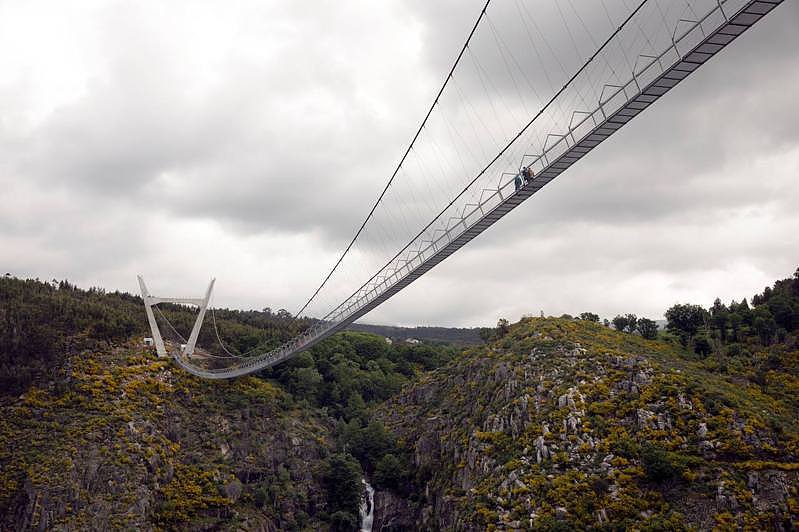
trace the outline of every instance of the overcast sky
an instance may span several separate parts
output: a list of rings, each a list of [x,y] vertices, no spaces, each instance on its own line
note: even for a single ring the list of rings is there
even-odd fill
[[[325,2],[169,2],[0,0],[0,269],[19,277],[66,278],[80,285],[137,292],[136,273],[142,273],[158,296],[200,295],[211,276],[217,278],[214,306],[296,309],[313,291],[374,201],[415,130],[483,2],[407,0]],[[474,326],[494,323],[500,315],[516,321],[522,314],[595,312],[607,317],[628,312],[659,319],[670,304],[746,298],[776,279],[791,276],[799,261],[799,0],[790,0],[600,147],[455,255],[362,320],[370,323]],[[503,16],[498,11],[494,19],[501,33]]]

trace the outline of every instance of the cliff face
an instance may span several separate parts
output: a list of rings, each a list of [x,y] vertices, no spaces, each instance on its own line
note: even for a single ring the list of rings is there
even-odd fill
[[[177,526],[192,529],[227,527],[254,530],[278,530],[325,527],[316,517],[324,510],[324,493],[319,481],[319,462],[331,447],[328,423],[311,412],[294,407],[280,388],[257,378],[245,378],[232,382],[209,382],[192,378],[165,361],[159,361],[131,344],[110,352],[72,357],[57,380],[44,387],[32,387],[17,399],[3,404],[0,419],[0,503],[3,509],[0,527],[7,530],[95,529],[146,529]]]
[[[797,351],[782,351],[784,372],[773,372],[765,386],[712,373],[672,345],[612,331],[598,324],[570,320],[524,319],[493,345],[467,351],[461,359],[422,378],[379,410],[378,417],[411,449],[423,502],[411,507],[383,493],[375,499],[389,502],[376,506],[375,523],[410,518],[418,528],[463,529],[551,529],[632,527],[654,529],[733,527],[789,529],[799,520],[796,406],[777,389],[797,385]]]

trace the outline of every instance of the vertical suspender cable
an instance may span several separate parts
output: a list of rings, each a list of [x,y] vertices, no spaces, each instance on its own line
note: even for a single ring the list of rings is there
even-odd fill
[[[499,152],[439,213],[434,219],[430,222],[407,244],[359,289],[354,292],[346,301],[353,297],[371,282],[387,267],[400,256],[442,216],[460,198],[467,192],[469,188],[493,166],[533,124],[566,90],[593,61],[650,0],[642,0],[638,5],[603,43],[566,82],[530,120]]]
[[[384,188],[365,219],[331,270],[320,285],[309,299],[300,309],[295,315],[295,320],[308,307],[313,300],[326,284],[348,253],[374,213],[378,205],[385,195],[427,122],[461,59],[486,12],[491,0],[487,0],[480,13],[456,59],[418,129],[413,137],[411,142],[401,158],[398,164]]]

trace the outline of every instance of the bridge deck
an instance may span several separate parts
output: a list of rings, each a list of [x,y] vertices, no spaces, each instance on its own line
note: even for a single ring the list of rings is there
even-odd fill
[[[624,86],[605,86],[612,89],[592,112],[580,112],[582,119],[541,154],[532,158],[531,165],[536,171],[535,178],[516,192],[512,178],[493,191],[469,212],[464,211],[452,228],[448,225],[439,238],[426,240],[401,260],[402,266],[381,277],[382,281],[364,287],[327,317],[302,334],[270,352],[245,360],[232,367],[218,370],[196,367],[180,357],[174,357],[177,363],[192,374],[206,378],[229,378],[248,374],[284,361],[346,327],[406,287],[470,241],[558,176],[651,105],[780,4],[784,0],[755,0],[736,3],[742,6],[731,15],[728,11],[734,0],[721,1],[690,28],[674,39],[673,45],[643,65]]]

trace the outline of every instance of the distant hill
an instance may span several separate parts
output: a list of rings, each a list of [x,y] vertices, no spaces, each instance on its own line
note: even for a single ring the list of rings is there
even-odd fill
[[[430,343],[448,343],[457,346],[479,345],[483,343],[479,335],[480,328],[457,328],[435,327],[411,327],[413,328],[355,323],[350,326],[350,330],[365,332],[376,334],[389,338],[395,341],[404,341],[408,339],[415,339]]]

